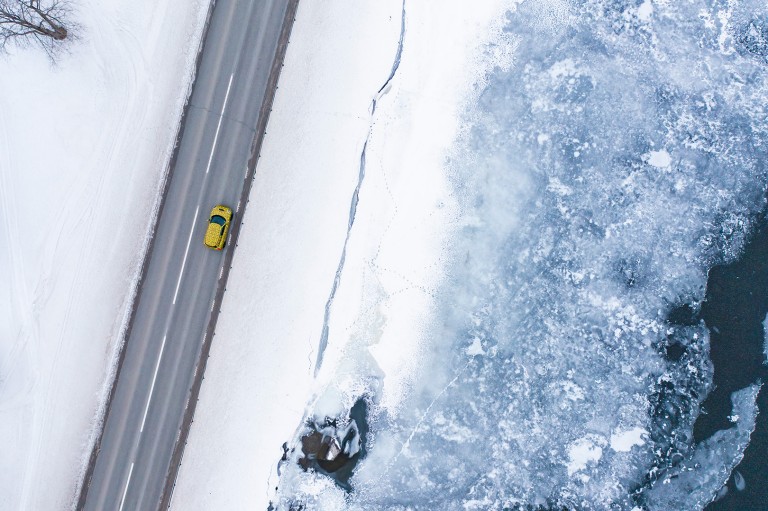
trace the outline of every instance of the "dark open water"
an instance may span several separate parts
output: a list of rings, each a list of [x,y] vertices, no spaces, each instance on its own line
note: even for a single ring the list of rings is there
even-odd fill
[[[715,267],[709,273],[706,297],[701,310],[702,317],[711,333],[711,356],[714,366],[714,389],[703,404],[706,413],[699,416],[694,429],[694,440],[698,442],[707,438],[715,432],[732,426],[727,418],[731,413],[730,394],[758,381],[768,382],[768,368],[765,364],[763,322],[768,312],[768,221],[765,210],[757,222],[758,227],[740,259],[731,264]],[[706,507],[706,511],[768,511],[768,384],[762,388],[758,397],[759,413],[755,429],[743,460],[728,482],[728,493],[722,498]],[[742,491],[737,490],[734,477],[737,472],[743,476],[747,486]]]

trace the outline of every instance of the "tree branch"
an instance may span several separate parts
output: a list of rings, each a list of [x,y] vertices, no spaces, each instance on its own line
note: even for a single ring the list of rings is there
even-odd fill
[[[40,47],[55,61],[55,56],[60,50],[64,42],[70,35],[70,29],[72,25],[68,20],[71,11],[67,0],[0,0],[0,52],[12,43],[19,47],[32,45]]]

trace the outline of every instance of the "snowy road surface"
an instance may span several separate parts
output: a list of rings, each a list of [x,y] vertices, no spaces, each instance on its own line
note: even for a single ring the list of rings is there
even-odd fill
[[[211,207],[222,202],[236,209],[235,224],[244,209],[240,201],[261,107],[289,1],[252,2],[221,0],[214,9],[175,164],[154,238],[154,244],[143,282],[92,475],[88,483],[84,509],[154,509],[159,505],[172,463],[172,458],[213,306],[227,254],[206,249],[201,245]]]

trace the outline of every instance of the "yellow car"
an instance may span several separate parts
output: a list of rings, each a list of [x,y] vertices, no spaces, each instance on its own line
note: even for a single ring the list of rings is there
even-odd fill
[[[233,214],[232,209],[223,205],[217,205],[212,210],[209,218],[209,222],[204,239],[204,245],[215,250],[222,250],[225,245],[230,224]]]

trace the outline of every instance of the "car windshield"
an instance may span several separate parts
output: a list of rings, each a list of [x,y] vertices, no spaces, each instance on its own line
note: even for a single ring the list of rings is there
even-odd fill
[[[226,221],[224,217],[217,215],[215,215],[211,217],[210,221],[211,223],[215,223],[219,225],[225,225]]]

